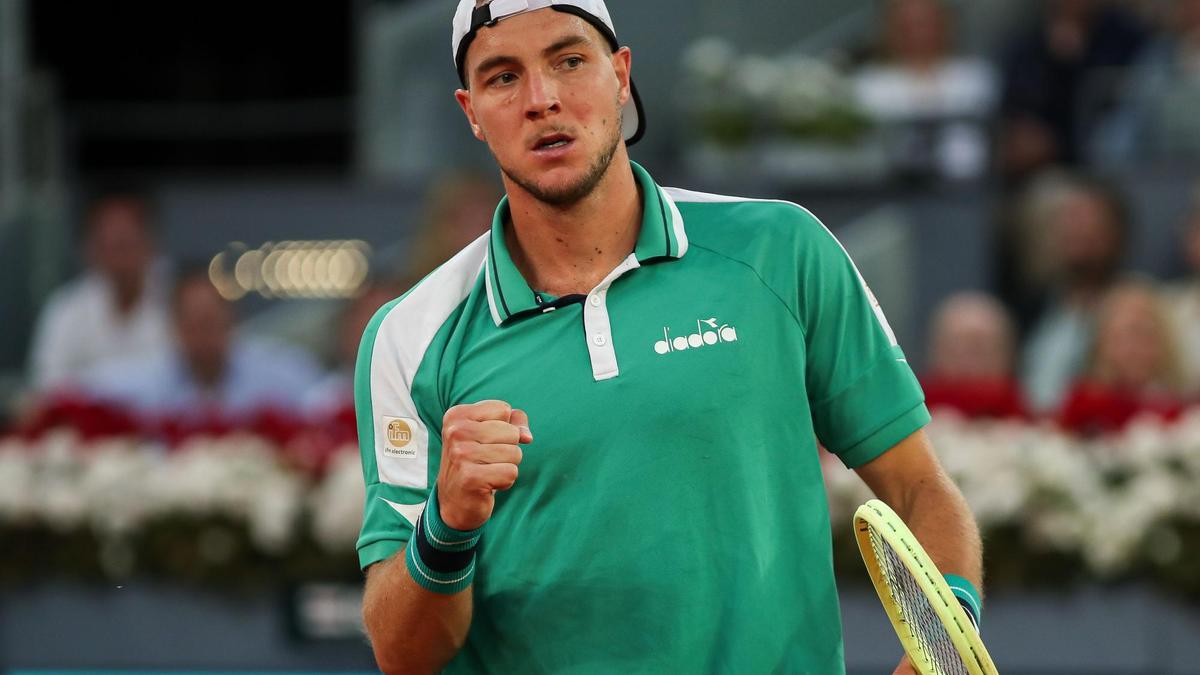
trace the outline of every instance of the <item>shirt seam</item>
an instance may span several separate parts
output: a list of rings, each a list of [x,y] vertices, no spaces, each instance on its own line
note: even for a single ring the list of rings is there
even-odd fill
[[[887,354],[887,358],[880,358],[857,376],[851,382],[834,393],[812,403],[813,407],[822,406],[841,396],[852,389],[869,376],[877,369],[888,363],[892,363],[894,358],[891,354]]]
[[[923,402],[918,402],[905,408],[899,412],[889,417],[883,422],[877,425],[868,433],[848,444],[845,448],[834,453],[845,461],[845,455],[854,453],[860,449],[869,441],[922,407]],[[854,468],[860,467],[895,446],[894,445],[877,452],[870,458],[856,463]],[[917,429],[923,428],[924,425],[918,425]]]
[[[707,251],[717,256],[743,266],[748,269],[784,308],[788,315],[794,322],[801,333],[804,343],[807,344],[807,334],[804,326],[797,315],[778,292],[766,281],[755,267],[747,262],[693,241],[691,245],[699,249]]]

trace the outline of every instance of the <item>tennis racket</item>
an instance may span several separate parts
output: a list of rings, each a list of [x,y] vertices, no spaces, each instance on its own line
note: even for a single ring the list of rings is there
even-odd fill
[[[942,576],[914,536],[897,514],[882,501],[872,499],[857,509],[853,520],[858,546],[875,588],[913,667],[922,675],[995,675],[997,671],[975,628]]]

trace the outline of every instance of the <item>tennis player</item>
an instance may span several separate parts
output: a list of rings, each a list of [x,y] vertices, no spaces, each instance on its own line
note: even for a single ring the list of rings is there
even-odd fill
[[[845,668],[818,439],[897,511],[966,596],[980,587],[980,541],[964,500],[939,466],[922,429],[929,419],[921,391],[881,310],[840,244],[814,216],[800,206],[662,188],[627,153],[646,125],[631,78],[632,52],[619,44],[603,0],[461,0],[453,21],[453,55],[463,87],[455,94],[474,136],[489,146],[508,192],[497,208],[489,231],[376,315],[364,335],[356,373],[356,399],[367,499],[358,552],[367,575],[363,617],[380,667],[389,673],[841,673]]]

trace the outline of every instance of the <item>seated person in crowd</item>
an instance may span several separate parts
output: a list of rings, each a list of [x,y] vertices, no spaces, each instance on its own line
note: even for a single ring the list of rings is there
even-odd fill
[[[1163,33],[1149,44],[1139,60],[1129,69],[1118,110],[1105,123],[1093,142],[1093,159],[1118,165],[1137,159],[1200,158],[1200,66],[1200,0],[1173,0],[1163,13]]]
[[[401,284],[401,290],[408,290],[430,272],[489,230],[498,200],[504,193],[490,176],[474,172],[458,171],[441,177],[432,184],[425,199],[422,221],[411,241],[395,262]]]
[[[1192,205],[1181,229],[1181,249],[1190,273],[1187,278],[1169,285],[1163,291],[1166,307],[1171,318],[1179,349],[1185,389],[1190,394],[1200,394],[1200,184],[1193,193]]]
[[[354,372],[363,333],[370,320],[378,309],[400,295],[396,287],[386,283],[374,283],[369,285],[357,296],[346,303],[339,317],[337,331],[333,369],[305,395],[305,407],[309,412],[319,416],[339,413],[347,409],[353,417],[354,399]]]
[[[927,404],[932,411],[947,407],[971,418],[1019,418],[1025,416],[1025,408],[1019,388],[1013,375],[1015,340],[1013,324],[1004,307],[992,297],[982,293],[964,292],[952,296],[941,304],[934,317],[929,356],[929,369],[921,378]]]
[[[255,415],[269,410],[300,418],[302,398],[321,376],[313,360],[305,353],[280,344],[260,342],[236,335],[234,307],[213,286],[203,265],[181,272],[171,296],[173,341],[167,348],[99,366],[84,377],[84,390],[99,400],[125,405],[143,420],[171,425],[237,425],[252,419]]]
[[[1082,160],[1087,141],[1095,132],[1094,124],[1110,111],[1120,82],[1112,76],[1135,61],[1146,42],[1148,33],[1136,15],[1118,3],[1101,0],[1047,0],[1037,3],[1038,21],[1016,35],[1006,46],[1001,57],[1003,76],[1001,98],[1002,120],[997,149],[1003,175],[1017,184],[1049,165],[1076,165]]]
[[[1074,177],[1058,183],[1048,189],[1044,218],[1027,226],[1028,240],[1024,246],[1027,256],[1042,256],[1041,262],[1028,262],[1027,269],[1044,268],[1047,280],[1045,305],[1026,339],[1020,376],[1027,401],[1034,413],[1047,413],[1057,409],[1071,383],[1082,371],[1091,348],[1098,303],[1117,278],[1129,227],[1126,204],[1113,187],[1093,179]]]
[[[912,160],[919,155],[926,155],[927,168],[952,178],[968,178],[980,175],[987,166],[988,139],[982,124],[994,109],[997,98],[996,77],[990,65],[981,59],[954,55],[952,46],[953,18],[943,0],[887,0],[884,4],[880,57],[859,70],[854,77],[854,92],[859,103],[874,119],[894,127],[895,137],[901,140],[898,160]]]
[[[81,276],[55,291],[42,309],[31,344],[30,373],[32,387],[39,392],[63,388],[88,370],[107,360],[128,358],[162,349],[170,342],[165,263],[157,257],[155,236],[150,205],[144,197],[130,193],[108,193],[93,200],[86,210],[83,232],[83,252],[88,267]]]
[[[1179,417],[1185,402],[1174,336],[1157,290],[1146,282],[1125,282],[1111,289],[1100,307],[1095,348],[1085,376],[1075,384],[1058,416],[1061,427],[1083,434],[1091,434],[1119,430],[1138,415],[1151,414],[1169,421]]]

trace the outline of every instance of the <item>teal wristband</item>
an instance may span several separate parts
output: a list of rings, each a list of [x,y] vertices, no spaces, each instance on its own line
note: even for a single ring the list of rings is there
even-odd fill
[[[981,596],[972,584],[966,579],[960,576],[951,574],[943,574],[944,578],[950,589],[969,616],[978,632],[981,624]]]
[[[473,580],[475,565],[475,548],[479,541],[481,529],[466,531],[451,528],[441,520],[435,486],[417,523],[407,548],[406,565],[410,575],[420,586],[432,592],[442,594],[455,594],[469,587]]]
[[[431,491],[425,510],[422,515],[427,540],[433,548],[441,551],[456,552],[474,548],[477,544],[483,528],[466,531],[454,529],[445,523],[440,516],[440,509],[437,497],[436,485]]]

